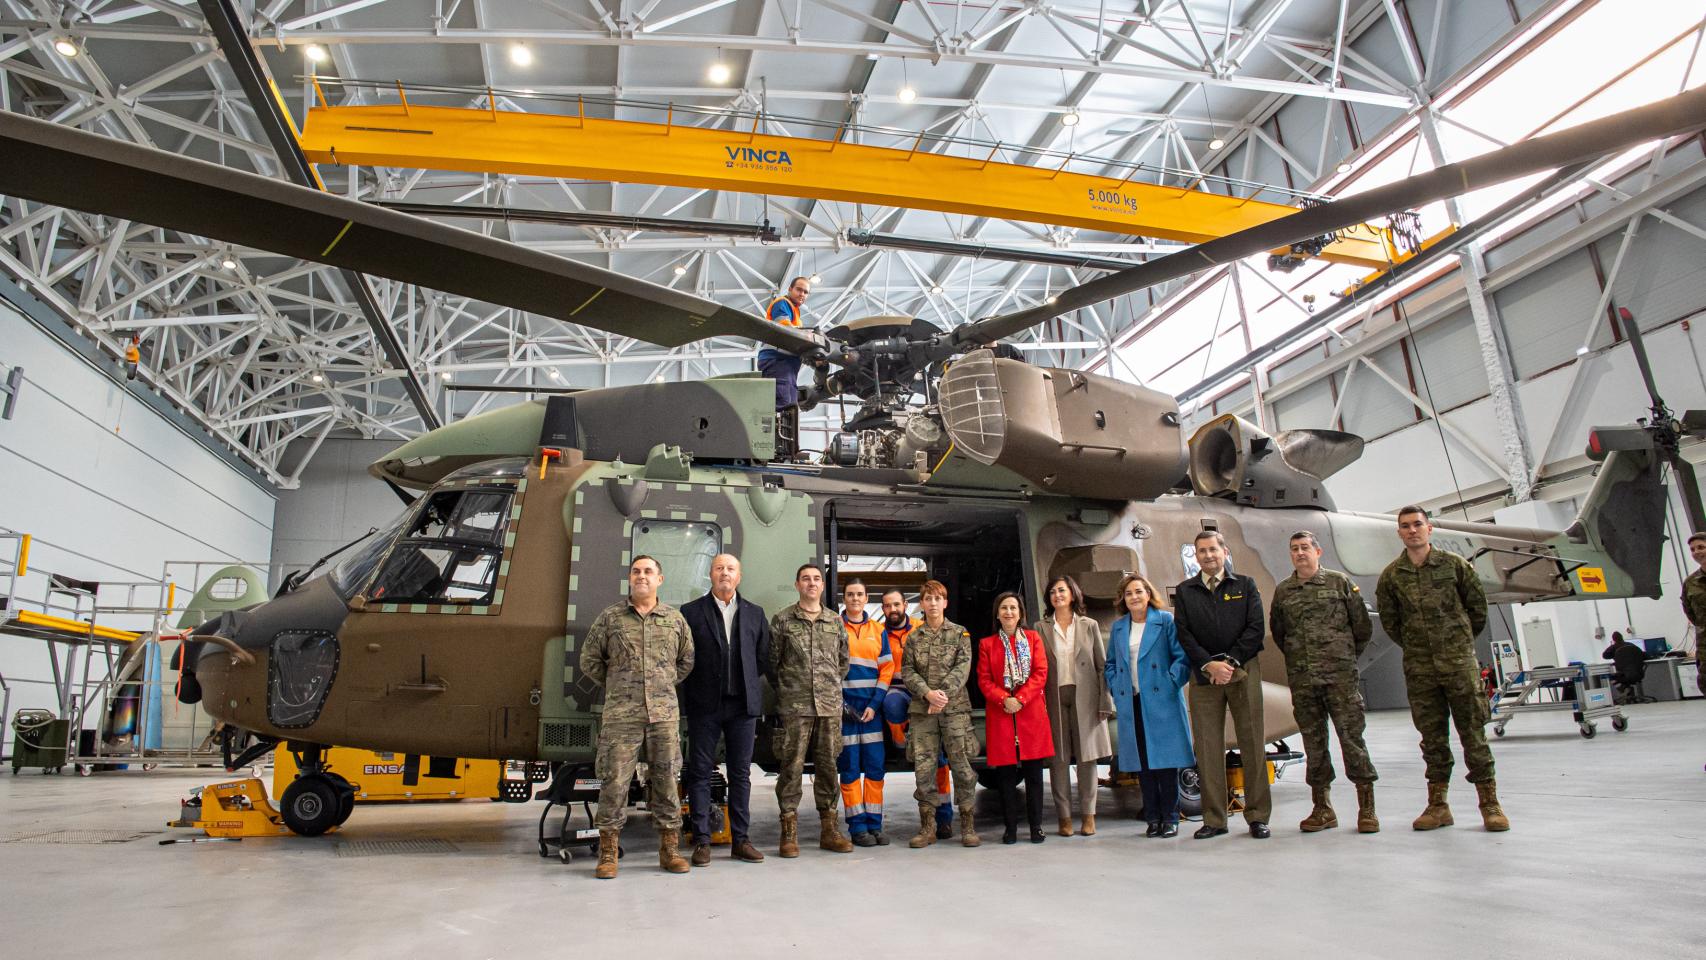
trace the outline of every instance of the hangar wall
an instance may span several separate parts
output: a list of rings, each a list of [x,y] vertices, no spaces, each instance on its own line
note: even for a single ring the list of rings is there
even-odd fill
[[[307,568],[317,559],[363,536],[369,529],[393,519],[403,508],[402,502],[386,485],[366,472],[367,465],[399,446],[400,441],[333,437],[325,440],[300,477],[298,489],[279,493],[272,552],[273,588],[285,572]],[[298,441],[298,447],[310,441]]]
[[[0,304],[0,368],[23,367],[25,380],[12,420],[0,420],[0,527],[33,535],[28,575],[18,583],[19,596],[42,599],[48,572],[103,582],[159,580],[165,560],[266,561],[271,549],[276,498],[259,477],[229,463],[130,391],[142,389],[93,366],[24,314],[46,309],[8,284]],[[0,635],[0,672],[13,688],[12,708],[55,706],[50,687],[23,681],[51,679],[51,665],[43,642]],[[141,628],[144,617],[113,624]]]

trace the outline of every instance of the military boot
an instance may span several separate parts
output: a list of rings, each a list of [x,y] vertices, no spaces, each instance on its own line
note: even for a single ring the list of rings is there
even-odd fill
[[[1486,830],[1492,832],[1502,832],[1510,829],[1510,824],[1499,803],[1496,791],[1496,781],[1490,780],[1476,784],[1480,810]]]
[[[839,831],[836,813],[831,810],[820,813],[821,828],[819,845],[821,849],[833,852],[842,853],[852,852],[853,845],[850,839]]]
[[[1300,822],[1299,827],[1302,832],[1311,833],[1338,827],[1336,815],[1330,804],[1330,787],[1326,785],[1312,786],[1313,806],[1312,812]]]
[[[935,814],[934,808],[926,805],[919,805],[920,825],[918,831],[908,842],[909,847],[913,849],[922,849],[935,843],[937,838],[937,830],[934,818]]]
[[[618,846],[619,834],[614,831],[599,831],[598,861],[594,875],[596,879],[612,879],[616,877],[618,872]]]
[[[973,808],[971,804],[964,804],[959,809],[961,844],[965,847],[978,847],[981,843],[981,839],[975,830],[973,814]]]
[[[1357,828],[1359,833],[1379,833],[1380,825],[1375,811],[1374,790],[1372,784],[1357,784],[1356,789],[1358,801],[1358,811]]]
[[[689,861],[681,856],[678,849],[679,839],[679,829],[659,829],[659,866],[669,872],[678,874],[690,872],[691,867]]]
[[[1448,783],[1439,783],[1429,782],[1428,787],[1428,804],[1422,813],[1413,823],[1414,830],[1430,830],[1453,825],[1454,821],[1447,803]]]
[[[779,855],[784,858],[795,858],[799,856],[799,851],[797,831],[798,823],[798,812],[782,813],[780,817],[781,831],[781,838],[779,846]]]

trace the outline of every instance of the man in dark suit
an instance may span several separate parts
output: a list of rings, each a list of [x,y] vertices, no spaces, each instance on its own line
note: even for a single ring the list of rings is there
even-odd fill
[[[694,668],[682,685],[682,708],[687,717],[690,747],[684,773],[689,800],[693,838],[692,866],[701,867],[710,864],[711,806],[710,785],[720,739],[724,743],[732,858],[756,864],[765,858],[748,840],[750,777],[757,722],[762,710],[761,665],[768,663],[770,636],[766,612],[737,593],[741,577],[740,561],[730,554],[718,554],[711,563],[712,592],[679,608],[688,623],[695,647]]]
[[[1191,725],[1201,782],[1203,826],[1194,834],[1198,840],[1226,834],[1228,793],[1225,771],[1225,715],[1230,709],[1244,767],[1245,818],[1253,838],[1268,839],[1271,798],[1266,772],[1261,675],[1257,656],[1263,646],[1264,618],[1262,603],[1255,580],[1226,570],[1226,541],[1217,530],[1206,530],[1197,534],[1193,550],[1202,572],[1177,586],[1175,617],[1178,639],[1191,663],[1193,679],[1189,700]]]

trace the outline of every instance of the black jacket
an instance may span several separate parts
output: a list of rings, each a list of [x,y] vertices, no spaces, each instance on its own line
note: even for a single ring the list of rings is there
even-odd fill
[[[1644,679],[1646,656],[1645,649],[1625,640],[1610,645],[1602,652],[1602,656],[1613,661],[1615,665],[1615,677],[1621,681],[1632,683],[1638,683]]]
[[[1174,618],[1179,641],[1191,663],[1193,679],[1200,685],[1208,682],[1201,670],[1209,661],[1228,656],[1242,665],[1254,659],[1262,648],[1265,624],[1262,601],[1256,583],[1250,577],[1228,573],[1214,593],[1210,594],[1199,575],[1191,577],[1176,587]]]
[[[688,624],[694,644],[694,668],[680,687],[682,711],[690,718],[718,713],[727,683],[729,656],[722,616],[714,598],[707,594],[681,606],[680,611]],[[747,715],[758,718],[762,710],[761,680],[763,665],[768,663],[770,639],[768,619],[763,609],[736,593],[735,642],[739,658],[740,688],[744,693]]]

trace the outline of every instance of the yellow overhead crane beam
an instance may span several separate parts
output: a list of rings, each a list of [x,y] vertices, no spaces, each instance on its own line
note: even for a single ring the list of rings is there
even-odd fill
[[[1204,242],[1296,212],[1292,206],[1067,171],[1064,164],[1054,168],[996,162],[999,147],[980,158],[843,142],[591,117],[403,104],[311,108],[299,140],[312,162],[571,178],[715,189],[928,210],[1061,225],[1193,243]],[[1366,225],[1345,231],[1319,255],[1333,261],[1381,269],[1403,258],[1385,228]]]

